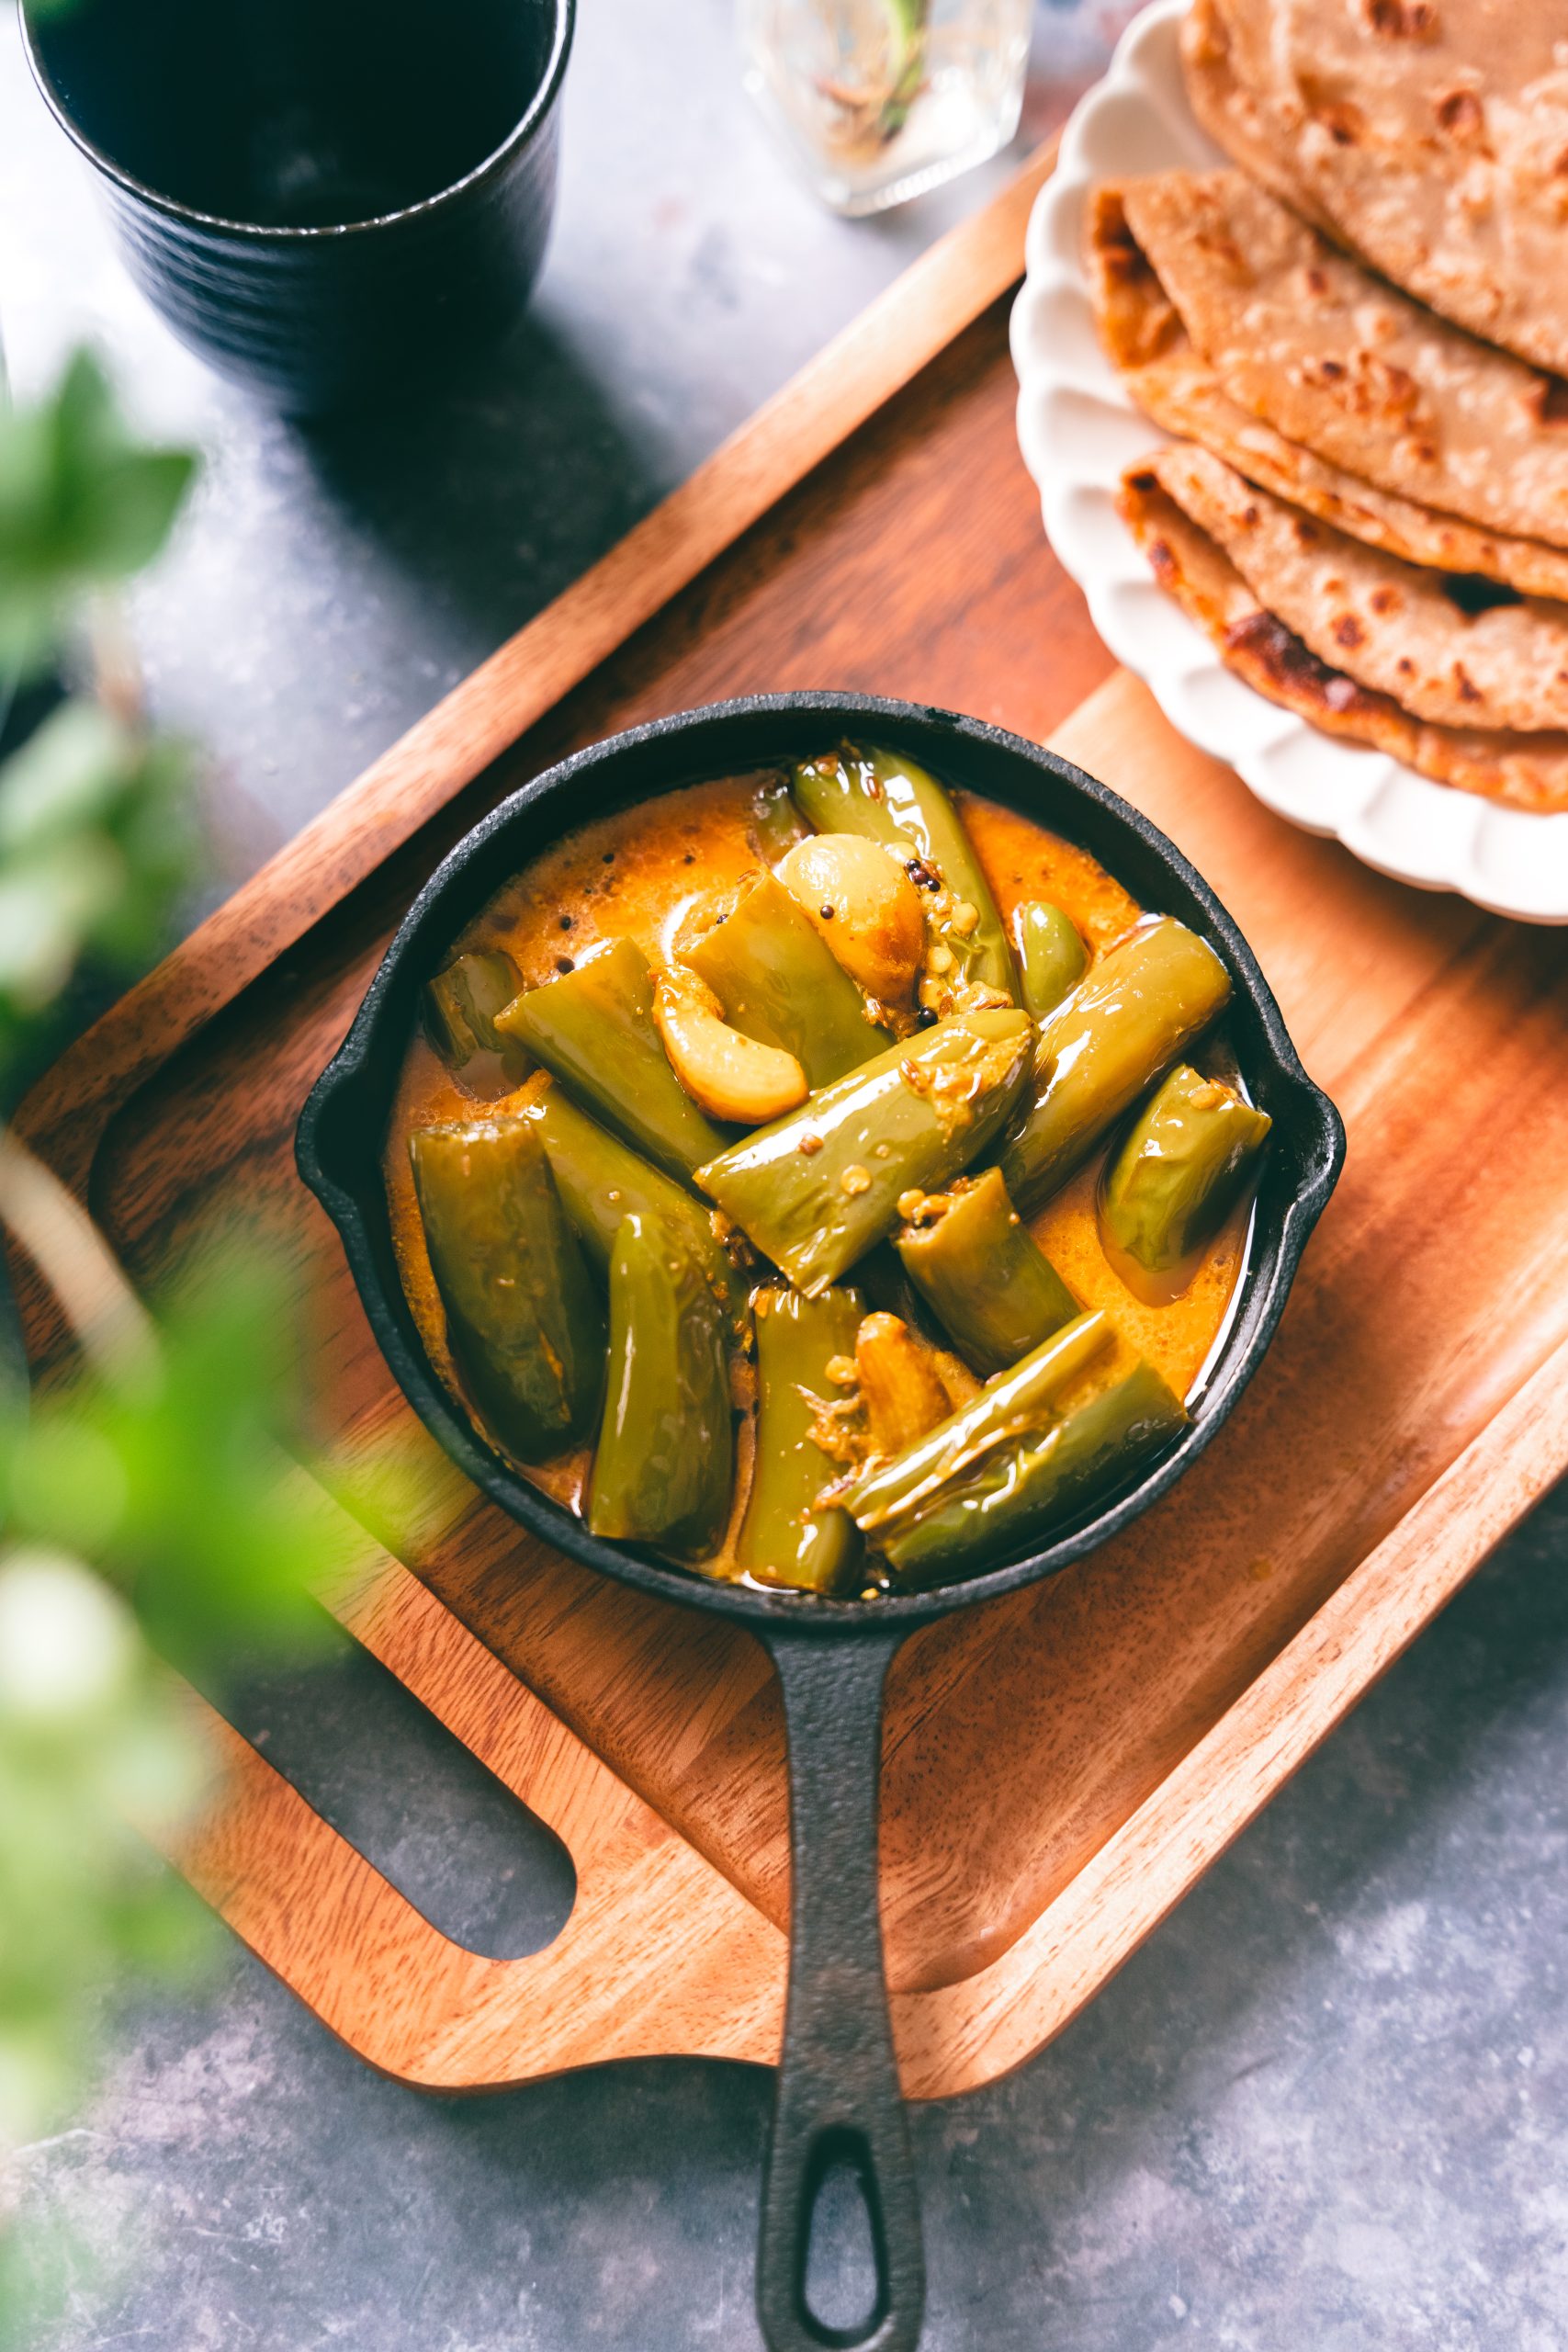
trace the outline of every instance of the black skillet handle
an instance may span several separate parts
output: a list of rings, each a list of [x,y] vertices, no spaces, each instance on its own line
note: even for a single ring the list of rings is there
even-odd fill
[[[883,1688],[898,1634],[872,1630],[844,1639],[775,1624],[767,1636],[783,1689],[788,1738],[792,1859],[791,1955],[784,2037],[763,2193],[757,2290],[758,2313],[770,2352],[912,2352],[921,2331],[924,2267],[917,2189],[889,2021],[878,1898],[878,1796]],[[832,2328],[812,2315],[805,2297],[807,2263],[816,2192],[828,2167],[842,2160],[858,2170],[869,2216],[876,2263],[876,2302],[862,2328]]]

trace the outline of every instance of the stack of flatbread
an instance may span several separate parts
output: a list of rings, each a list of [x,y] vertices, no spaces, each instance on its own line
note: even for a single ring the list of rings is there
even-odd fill
[[[1197,0],[1184,26],[1183,56],[1194,108],[1243,169],[1170,173],[1100,187],[1089,205],[1087,261],[1099,332],[1134,401],[1174,440],[1125,474],[1121,508],[1158,576],[1248,684],[1332,733],[1378,746],[1436,780],[1529,809],[1568,809],[1568,385],[1551,370],[1568,366],[1568,6],[1517,0]]]

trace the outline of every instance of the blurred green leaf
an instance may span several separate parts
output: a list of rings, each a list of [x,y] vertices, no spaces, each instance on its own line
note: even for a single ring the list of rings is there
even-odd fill
[[[344,1523],[332,1503],[283,1450],[299,1383],[288,1292],[277,1269],[254,1247],[231,1246],[206,1252],[175,1289],[159,1326],[155,1367],[127,1387],[91,1378],[38,1400],[28,1421],[0,1441],[0,1521],[16,1538],[89,1553],[128,1598],[159,1653],[210,1683],[237,1654],[309,1648],[322,1623],[304,1588],[341,1554]]]
[[[96,1374],[29,1399],[18,1377],[6,1285],[0,1278],[0,2154],[62,2121],[93,2070],[104,1994],[125,1980],[177,1976],[212,1946],[212,1921],[130,1824],[183,1825],[202,1797],[208,1761],[157,1652],[214,1686],[243,1653],[309,1650],[322,1623],[302,1589],[342,1544],[344,1521],[280,1450],[299,1385],[286,1282],[262,1251],[237,1243],[190,1269],[147,1347],[106,1351]],[[117,708],[83,697],[54,707],[0,767],[0,1112],[62,1034],[64,993],[123,976],[155,955],[195,862],[191,755],[122,715],[123,692],[104,688]],[[47,709],[65,638],[86,638],[104,662],[107,594],[161,548],[194,471],[188,455],[138,446],[96,360],[78,355],[49,400],[0,415],[0,680],[39,673],[19,724]],[[20,2218],[0,2188],[0,2352],[27,2346],[84,2276],[82,2248],[47,2216]],[[29,1250],[46,1283],[64,1283],[85,1238],[73,1211],[29,1227]],[[105,1253],[97,1279],[113,1301],[118,1281]]]
[[[35,406],[0,412],[0,668],[35,669],[52,650],[72,603],[136,572],[161,549],[195,471],[195,460],[185,451],[144,448],[130,435],[96,358],[81,351],[70,362],[52,397]]]
[[[139,967],[157,950],[193,865],[192,761],[183,746],[127,726],[95,702],[63,703],[0,768],[0,1099],[28,1045],[85,960],[120,973]]]
[[[147,1850],[127,1814],[173,1827],[192,1815],[207,1782],[207,1762],[192,1730],[170,1706],[160,1673],[127,1605],[81,1562],[58,1549],[16,1543],[0,1551],[0,2145],[19,2143],[56,2125],[79,2090],[91,2058],[90,2006],[130,1961],[154,1954],[165,1973],[191,1965],[209,1932],[196,1901]]]

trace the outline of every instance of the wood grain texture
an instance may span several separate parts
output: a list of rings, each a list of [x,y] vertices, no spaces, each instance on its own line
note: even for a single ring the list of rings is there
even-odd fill
[[[701,2017],[705,2055],[770,2059],[776,2052],[784,2017],[784,1938],[449,1616],[423,1586],[359,1534],[357,1562],[322,1594],[342,1623],[559,1837],[573,1857],[578,1886],[567,1926],[544,1951],[511,1962],[479,1957],[445,1937],[316,1814],[253,1747],[200,1702],[192,1702],[227,1781],[224,1800],[174,1856],[194,1885],[342,2038],[378,2068],[431,2089],[493,2086],[610,2058],[668,2054],[689,2047],[688,2019]]]
[[[149,1286],[209,1216],[259,1213],[282,1237],[312,1324],[317,1442],[330,1453],[395,1439],[426,1467],[418,1508],[327,1597],[344,1620],[563,1836],[580,1863],[580,1903],[558,1944],[509,1970],[450,1947],[239,1742],[234,1799],[187,1864],[239,1929],[356,2049],[412,2080],[483,2085],[640,2048],[773,2055],[788,1901],[781,1727],[771,1669],[745,1634],[595,1580],[483,1504],[419,1431],[373,1345],[331,1230],[292,1172],[292,1124],[410,897],[443,849],[502,794],[572,747],[637,720],[731,694],[797,686],[866,688],[965,709],[1056,744],[1154,816],[1204,871],[1252,940],[1309,1068],[1347,1114],[1350,1159],[1272,1352],[1236,1415],[1178,1490],[1124,1537],[1055,1581],[919,1634],[894,1668],[885,1752],[884,1908],[906,2081],[918,2096],[964,2088],[1016,2063],[1074,2013],[1568,1460],[1568,1004],[1552,941],[1387,882],[1281,823],[1168,729],[1142,688],[1110,669],[1078,598],[1048,553],[1014,441],[1003,309],[993,302],[949,340],[918,320],[931,278],[884,312],[888,399],[807,383],[808,426],[777,410],[714,478],[657,613],[616,565],[517,641],[332,814],[332,854],[306,892],[292,852],[104,1025],[32,1101],[28,1131],[87,1196]],[[515,649],[532,638],[541,666],[521,685]],[[31,1302],[34,1346],[48,1354],[48,1317]]]

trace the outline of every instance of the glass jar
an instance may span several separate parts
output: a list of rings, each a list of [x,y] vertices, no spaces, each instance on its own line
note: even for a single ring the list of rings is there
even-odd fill
[[[901,203],[987,160],[1011,139],[1018,126],[1026,73],[1032,0],[738,0],[746,86],[784,139],[821,198],[840,214],[864,215]]]

